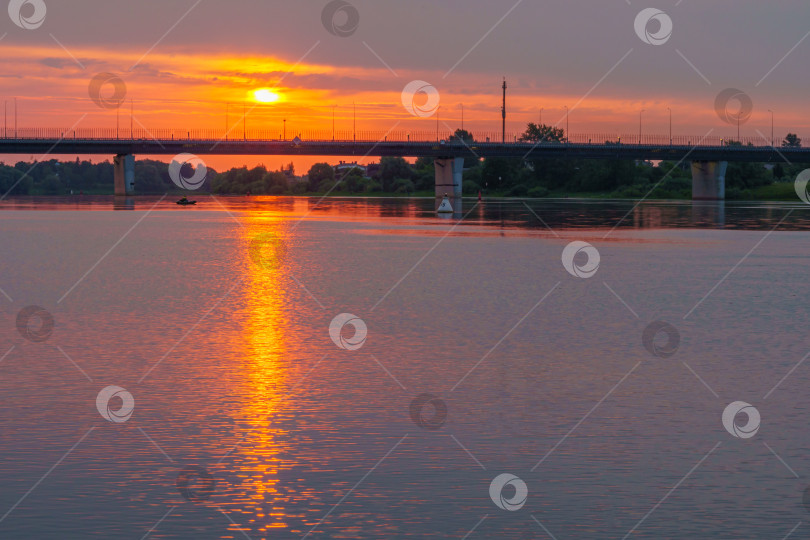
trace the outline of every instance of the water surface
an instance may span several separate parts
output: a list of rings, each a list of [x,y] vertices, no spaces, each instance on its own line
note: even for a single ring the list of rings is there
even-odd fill
[[[810,468],[808,423],[810,370],[802,361],[810,350],[807,303],[810,266],[810,211],[803,205],[559,200],[465,202],[460,216],[437,218],[430,199],[211,198],[203,194],[195,208],[179,208],[166,198],[16,199],[2,202],[0,217],[0,317],[0,537],[10,538],[462,538],[716,538],[802,538],[810,527],[802,500]],[[560,260],[564,249],[572,241],[588,242],[600,253],[600,267],[588,280],[569,275]],[[756,436],[738,439],[723,427],[722,413],[731,402],[746,401],[762,415]],[[340,313],[355,314],[368,328],[367,340],[356,350],[338,348],[329,335],[330,322]],[[500,509],[490,496],[490,483],[501,473],[514,474],[529,490],[525,505],[514,511]],[[124,422],[107,421],[96,407],[98,392],[114,384],[134,398],[133,414]],[[53,332],[43,341],[27,339],[16,329],[19,312],[34,304],[53,314]],[[680,339],[674,355],[654,355],[643,345],[644,328],[658,319],[671,323]],[[446,418],[434,425],[432,405],[412,419],[411,404],[424,393],[446,408]]]

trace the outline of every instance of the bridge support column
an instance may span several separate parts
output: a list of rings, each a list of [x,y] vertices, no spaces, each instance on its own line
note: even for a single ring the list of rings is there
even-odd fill
[[[114,157],[114,194],[117,196],[124,196],[134,194],[134,155],[130,154],[121,154]]]
[[[464,158],[438,158],[434,160],[435,174],[435,195],[436,199],[435,206],[437,208],[446,194],[449,197],[455,213],[461,213],[462,197],[462,182],[464,162]]]
[[[717,162],[707,161],[696,161],[692,163],[692,173],[693,183],[692,192],[693,200],[725,200],[725,178],[728,162],[724,161]]]

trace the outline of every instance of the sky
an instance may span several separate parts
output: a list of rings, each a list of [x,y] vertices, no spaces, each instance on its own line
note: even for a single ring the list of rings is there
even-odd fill
[[[737,129],[718,114],[717,96],[730,87],[750,97],[750,116],[741,125],[742,136],[770,136],[772,110],[777,139],[789,131],[810,136],[810,107],[804,89],[810,87],[810,72],[806,69],[810,48],[810,3],[791,0],[768,3],[757,0],[644,0],[437,0],[314,0],[281,2],[272,0],[70,0],[10,0],[8,18],[0,12],[0,74],[7,115],[4,126],[13,125],[13,99],[17,98],[18,127],[105,128],[127,133],[130,125],[159,134],[161,129],[230,131],[233,138],[257,129],[267,136],[331,136],[333,121],[339,138],[350,138],[354,130],[394,135],[450,132],[462,125],[477,134],[500,133],[501,81],[508,81],[507,132],[520,133],[530,121],[570,128],[571,133],[630,134],[639,132],[667,134],[671,109],[674,134],[698,137],[707,134],[735,137]],[[98,74],[113,74],[120,86],[108,82],[95,89],[99,106],[91,97],[91,82]],[[413,81],[423,81],[429,90],[403,100],[403,90]],[[254,98],[257,89],[267,89],[277,101],[263,104]],[[736,112],[742,101],[734,99],[722,110]],[[427,98],[438,95],[438,108]]]

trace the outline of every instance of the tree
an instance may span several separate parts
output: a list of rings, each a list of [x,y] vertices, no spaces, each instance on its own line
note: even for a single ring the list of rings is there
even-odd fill
[[[433,158],[427,157],[419,157],[416,161],[412,168],[414,172],[413,179],[415,185],[415,189],[419,191],[424,191],[433,190],[435,183],[435,167]]]
[[[164,182],[158,169],[152,163],[143,163],[136,161],[134,165],[135,179],[137,189],[139,193],[157,193],[163,188]]]
[[[526,130],[519,139],[520,142],[563,142],[565,139],[565,135],[564,130],[543,124],[541,125],[529,123]]]
[[[495,158],[486,158],[483,163],[481,178],[485,188],[491,191],[502,192],[515,185],[520,167],[520,161],[515,159],[503,158],[493,157]]]
[[[476,144],[473,136],[469,131],[461,129],[457,129],[454,133],[448,140],[448,142],[453,143],[457,142],[461,143],[466,147],[470,149],[475,156],[476,157],[468,157],[464,159],[464,167],[465,169],[476,166],[480,160],[472,146]]]
[[[15,168],[3,165],[0,169],[0,193],[5,194],[14,187],[10,195],[28,195],[32,185],[31,176],[22,177],[24,173]]]
[[[549,189],[565,188],[574,190],[578,189],[576,177],[576,171],[581,163],[577,160],[562,158],[546,158],[531,160],[528,164],[534,175],[534,185],[540,185]],[[518,140],[522,142],[547,143],[561,143],[566,140],[564,130],[543,124],[529,123],[525,131]]]
[[[395,179],[411,179],[413,175],[413,171],[405,159],[400,157],[383,157],[380,162],[380,168],[377,175],[378,180],[382,186],[384,191],[392,191],[393,186]]]
[[[337,179],[339,184],[337,189],[341,191],[346,191],[354,193],[363,190],[363,185],[362,180],[364,179],[364,175],[362,169],[356,167],[343,171]]]
[[[727,169],[726,176],[726,184],[727,188],[747,189],[770,184],[773,182],[773,178],[772,171],[767,170],[762,163],[730,162]]]
[[[264,175],[261,181],[264,193],[275,194],[282,193],[288,189],[289,185],[287,175],[283,172],[277,171],[275,172],[269,172]]]
[[[797,148],[801,147],[801,140],[796,134],[792,133],[788,133],[783,142],[782,141],[782,146],[788,148]]]
[[[357,189],[358,192],[366,193],[370,193],[377,192],[381,191],[381,187],[379,183],[367,177],[362,179],[358,182]]]
[[[469,131],[461,129],[457,129],[454,133],[448,140],[448,142],[454,142],[458,141],[470,144],[475,143],[473,135]]]
[[[315,163],[310,169],[308,173],[309,183],[309,189],[312,191],[316,190],[325,180],[333,181],[335,178],[335,171],[333,167],[326,163]]]
[[[394,181],[394,191],[397,193],[405,193],[409,194],[414,192],[415,187],[412,181],[408,179],[398,179]]]
[[[434,169],[434,158],[430,157],[423,157],[418,157],[413,167],[417,171],[430,169],[431,175]]]

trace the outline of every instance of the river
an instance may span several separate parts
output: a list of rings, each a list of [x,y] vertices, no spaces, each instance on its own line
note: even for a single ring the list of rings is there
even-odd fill
[[[810,209],[807,205],[579,200],[464,200],[464,212],[446,220],[435,215],[431,199],[214,198],[200,194],[196,207],[177,207],[172,199],[91,197],[10,199],[0,204],[0,358],[0,538],[559,538],[800,538],[810,529],[808,411],[809,355]]]

